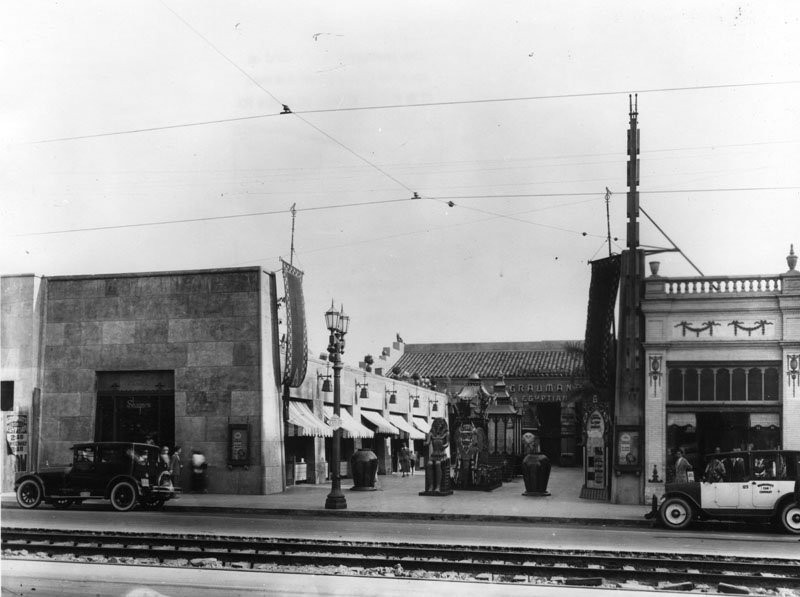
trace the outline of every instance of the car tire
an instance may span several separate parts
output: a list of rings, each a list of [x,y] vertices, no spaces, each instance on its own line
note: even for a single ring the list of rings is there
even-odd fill
[[[800,504],[799,504],[793,500],[785,504],[778,512],[777,521],[781,529],[788,533],[797,535],[800,534]]]
[[[138,497],[136,488],[130,481],[120,481],[111,489],[110,498],[112,506],[115,510],[122,512],[128,511],[134,508],[137,503]]]
[[[679,530],[687,528],[691,524],[694,514],[694,510],[692,506],[686,499],[679,497],[669,497],[662,505],[659,511],[659,517],[662,523],[666,528],[671,529]]]
[[[57,498],[52,500],[50,502],[55,509],[63,510],[68,508],[75,502],[71,499],[67,498]]]
[[[17,489],[16,494],[17,502],[21,508],[30,509],[38,507],[42,501],[43,497],[43,491],[41,486],[35,479],[27,479],[22,481]]]

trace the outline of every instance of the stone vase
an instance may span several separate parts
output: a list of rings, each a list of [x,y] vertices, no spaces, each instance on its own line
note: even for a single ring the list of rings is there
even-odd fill
[[[549,459],[545,454],[539,453],[529,454],[523,459],[522,466],[523,475],[526,491],[522,494],[525,496],[547,496],[551,495],[547,490],[547,486],[549,479],[551,468],[551,464]]]
[[[357,491],[376,491],[376,486],[378,463],[378,459],[374,452],[370,449],[362,448],[357,451],[351,456],[350,461],[354,485],[350,490]]]

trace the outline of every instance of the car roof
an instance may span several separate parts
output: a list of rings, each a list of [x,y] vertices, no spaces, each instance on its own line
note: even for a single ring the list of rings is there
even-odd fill
[[[753,450],[733,451],[707,454],[705,458],[721,457],[740,457],[746,454],[759,455],[771,455],[777,453],[784,455],[800,455],[800,451],[795,450],[767,449],[761,449],[757,450]]]
[[[88,442],[75,444],[69,449],[78,449],[96,446],[121,447],[133,447],[149,449],[159,449],[158,446],[136,442],[125,442],[113,441],[111,442]]]

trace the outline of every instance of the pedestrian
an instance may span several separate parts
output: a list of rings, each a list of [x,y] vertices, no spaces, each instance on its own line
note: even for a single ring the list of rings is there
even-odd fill
[[[678,448],[675,453],[676,458],[675,465],[675,483],[685,483],[689,482],[689,473],[692,467],[689,462],[685,457],[682,449]]]
[[[413,477],[415,471],[417,456],[417,455],[415,451],[411,451],[409,452],[410,456],[410,473]]]
[[[181,446],[174,446],[173,452],[170,463],[171,474],[172,476],[173,482],[176,486],[180,486],[181,473],[182,469],[182,463],[180,455],[181,453]]]
[[[171,462],[169,450],[169,446],[162,446],[159,458],[158,465],[159,470],[171,470]]]
[[[408,448],[404,446],[401,448],[400,455],[400,462],[402,477],[406,477],[410,470],[410,453]]]
[[[200,451],[194,450],[191,457],[192,475],[192,491],[196,493],[207,493],[207,463],[204,454]]]

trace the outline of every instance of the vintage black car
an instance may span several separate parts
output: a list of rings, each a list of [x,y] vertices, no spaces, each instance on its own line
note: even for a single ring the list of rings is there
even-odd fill
[[[20,475],[15,483],[17,501],[20,506],[27,509],[35,508],[43,502],[50,504],[60,510],[88,499],[108,499],[116,511],[129,511],[139,504],[146,508],[159,508],[168,500],[178,497],[180,490],[174,487],[169,470],[159,463],[159,450],[157,446],[127,442],[96,442],[72,445],[73,457],[72,464]]]
[[[706,519],[768,521],[790,534],[800,534],[800,451],[776,450],[754,450],[719,453],[707,456],[704,471],[694,471],[697,480],[677,483],[667,483],[658,511],[658,519],[666,528],[677,529],[687,528],[694,520]]]

